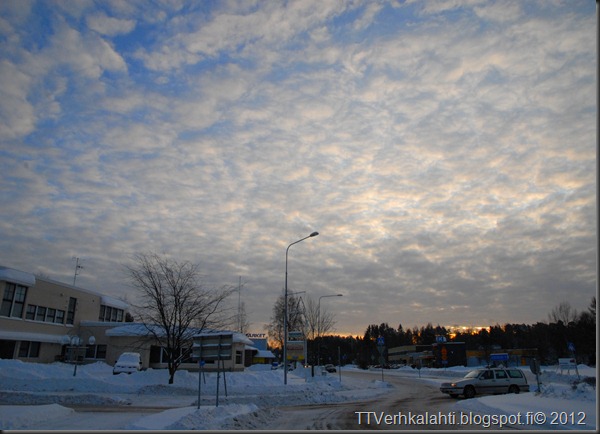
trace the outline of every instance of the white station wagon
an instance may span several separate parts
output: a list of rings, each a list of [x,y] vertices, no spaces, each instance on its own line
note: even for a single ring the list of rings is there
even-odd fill
[[[481,394],[498,394],[528,392],[530,389],[523,371],[517,368],[485,368],[471,371],[463,379],[450,383],[442,383],[440,388],[441,392],[446,393],[455,398],[462,394],[466,398],[472,398],[476,395]]]

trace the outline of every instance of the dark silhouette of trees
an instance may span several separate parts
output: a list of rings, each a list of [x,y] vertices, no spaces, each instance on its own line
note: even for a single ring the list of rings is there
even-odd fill
[[[498,349],[536,349],[541,364],[556,364],[559,357],[573,357],[568,344],[574,344],[576,362],[596,366],[596,300],[594,296],[587,310],[578,313],[566,302],[561,303],[550,312],[548,323],[540,322],[531,325],[523,324],[515,324],[493,325],[475,332],[471,330],[457,333],[450,339],[448,331],[439,325],[433,327],[431,323],[421,327],[405,328],[400,324],[395,330],[386,323],[368,325],[363,337],[343,337],[321,336],[321,348],[327,348],[326,355],[332,363],[337,363],[337,356],[334,352],[339,346],[347,363],[355,363],[364,368],[370,365],[379,363],[379,353],[376,340],[380,336],[384,337],[386,349],[406,345],[430,345],[436,341],[436,336],[445,336],[449,341],[465,342],[467,350],[484,350],[486,357]]]

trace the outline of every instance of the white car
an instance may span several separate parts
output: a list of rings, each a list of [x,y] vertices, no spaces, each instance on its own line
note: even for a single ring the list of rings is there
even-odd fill
[[[528,392],[529,388],[526,377],[520,369],[514,368],[487,368],[470,371],[463,379],[450,383],[442,383],[440,388],[441,392],[446,393],[455,398],[462,394],[466,398],[472,398],[478,394],[498,394]]]
[[[117,361],[114,366],[113,371],[113,375],[124,373],[130,374],[137,371],[141,370],[142,366],[141,356],[139,353],[131,352],[125,352],[120,355]]]

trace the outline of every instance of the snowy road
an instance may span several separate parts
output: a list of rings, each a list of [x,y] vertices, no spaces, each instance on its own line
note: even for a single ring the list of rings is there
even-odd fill
[[[215,406],[216,376],[207,374],[207,382],[203,383],[201,408],[197,410],[198,374],[185,371],[178,372],[174,384],[166,385],[167,373],[163,370],[149,370],[130,375],[113,376],[111,367],[101,362],[81,366],[76,378],[71,366],[60,363],[47,365],[0,359],[0,429],[87,430],[299,430],[310,429],[369,430],[482,429],[491,428],[595,430],[596,423],[595,369],[580,365],[578,369],[581,375],[558,372],[557,367],[547,367],[543,370],[541,391],[538,391],[531,373],[525,372],[535,392],[513,395],[484,396],[471,399],[452,399],[439,392],[441,382],[463,377],[470,368],[432,369],[414,370],[409,367],[386,371],[382,382],[381,371],[366,371],[351,367],[344,367],[340,381],[338,374],[310,377],[311,371],[298,369],[288,376],[288,384],[284,385],[283,372],[271,370],[269,366],[253,366],[246,371],[228,374],[228,396],[221,396],[219,408]],[[477,418],[478,422],[462,419],[465,415]],[[517,416],[523,417],[520,422],[509,422]]]
[[[280,408],[281,417],[273,421],[270,426],[283,430],[302,429],[337,430],[358,430],[387,429],[391,430],[442,429],[452,430],[457,429],[473,429],[478,427],[471,425],[459,425],[451,423],[432,425],[411,425],[409,421],[417,421],[413,418],[396,421],[402,423],[385,423],[383,419],[377,420],[382,415],[396,415],[400,412],[406,414],[423,414],[427,411],[431,414],[448,414],[455,411],[455,405],[457,401],[441,393],[438,387],[415,379],[388,375],[384,380],[394,386],[389,392],[374,399],[331,404],[293,406]],[[380,377],[378,372],[345,372],[344,376],[368,381]]]

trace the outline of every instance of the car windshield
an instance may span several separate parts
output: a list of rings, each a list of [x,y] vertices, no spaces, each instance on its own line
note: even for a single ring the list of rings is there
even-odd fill
[[[470,372],[463,378],[477,378],[481,372],[484,372],[481,370],[475,370]]]
[[[119,362],[132,362],[137,363],[139,359],[137,355],[124,354],[119,357]]]

